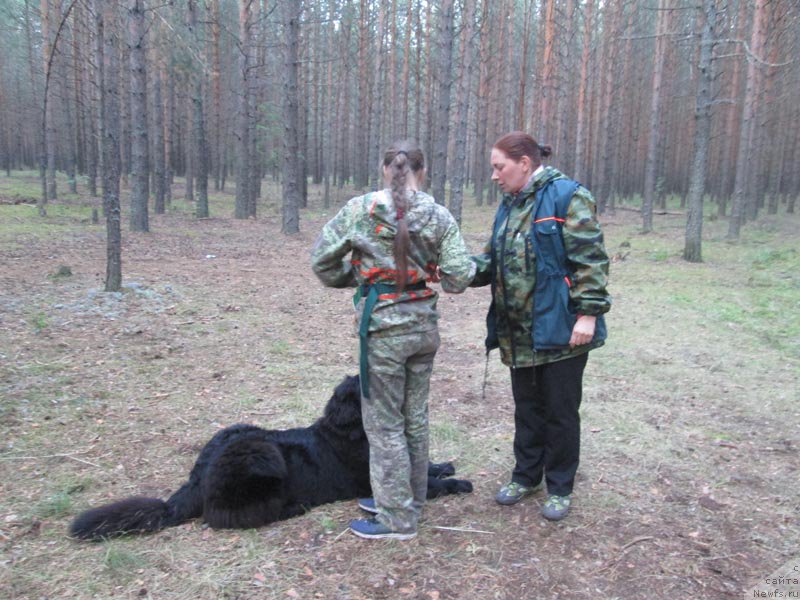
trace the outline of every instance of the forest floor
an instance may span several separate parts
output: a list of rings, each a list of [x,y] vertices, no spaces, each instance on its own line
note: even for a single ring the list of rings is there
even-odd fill
[[[684,218],[673,214],[656,216],[654,233],[640,235],[638,213],[625,209],[601,216],[612,263],[608,344],[591,355],[584,381],[582,457],[571,516],[558,524],[540,518],[541,493],[513,507],[499,507],[492,498],[512,469],[513,412],[508,373],[493,352],[483,400],[485,288],[440,298],[442,346],[434,370],[430,403],[432,460],[454,460],[459,476],[473,480],[474,493],[430,501],[415,541],[363,541],[346,532],[348,521],[361,515],[354,501],[316,507],[303,516],[254,530],[214,531],[197,521],[155,534],[92,544],[69,540],[66,527],[79,510],[134,494],[166,497],[183,483],[200,447],[221,427],[242,421],[277,429],[311,424],[342,377],[358,371],[349,292],[322,288],[309,268],[309,252],[317,232],[336,209],[320,209],[320,189],[311,185],[310,208],[302,210],[301,233],[288,238],[280,233],[279,188],[266,182],[258,220],[233,220],[230,191],[211,196],[211,219],[193,219],[190,203],[176,199],[166,215],[151,215],[151,234],[130,233],[123,220],[123,293],[104,293],[105,227],[90,222],[93,199],[72,195],[51,204],[44,219],[18,198],[35,198],[39,188],[33,172],[0,180],[0,598],[306,599],[453,598],[754,598],[753,588],[777,570],[800,572],[800,391],[800,215],[763,216],[745,227],[739,243],[725,242],[726,220],[706,221],[703,264],[682,262]],[[471,250],[481,248],[494,212],[467,199],[463,230]]]

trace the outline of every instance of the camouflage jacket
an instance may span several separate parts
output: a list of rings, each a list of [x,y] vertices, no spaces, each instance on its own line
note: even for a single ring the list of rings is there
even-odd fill
[[[331,287],[351,287],[376,283],[394,283],[397,271],[393,256],[393,244],[397,224],[394,205],[388,189],[352,198],[323,229],[312,250],[312,268],[323,283]],[[406,218],[410,235],[408,285],[424,282],[439,266],[443,274],[442,288],[449,293],[462,293],[469,284],[476,270],[454,218],[444,206],[438,205],[430,195],[420,192],[410,193]],[[381,295],[373,311],[369,329],[370,334],[378,332],[396,335],[435,329],[438,318],[436,307],[438,296],[434,289],[426,288],[421,290],[406,289],[402,294],[390,293]],[[356,307],[356,330],[359,325],[364,303],[362,298]]]
[[[576,356],[603,344],[605,337],[605,325],[602,315],[609,310],[611,301],[606,289],[609,263],[596,213],[594,199],[588,190],[576,184],[552,167],[545,167],[518,195],[505,194],[498,209],[491,237],[482,254],[473,258],[479,267],[472,286],[493,285],[493,302],[487,320],[488,332],[487,351],[499,346],[503,363],[512,367],[528,367]],[[578,314],[598,316],[595,336],[591,343],[573,349],[568,346],[569,336]],[[555,189],[568,190],[563,217],[541,214],[543,198],[551,198]],[[560,240],[551,237],[560,234]]]

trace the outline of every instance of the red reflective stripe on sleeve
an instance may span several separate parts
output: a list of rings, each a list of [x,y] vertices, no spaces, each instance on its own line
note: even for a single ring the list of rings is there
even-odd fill
[[[559,222],[564,223],[566,219],[562,219],[554,216],[552,217],[547,217],[539,219],[534,221],[534,223],[536,223],[553,220]]]
[[[572,283],[569,277],[567,276],[565,276],[564,279],[568,287],[572,288]]]
[[[392,300],[396,299],[401,296],[400,295],[400,294],[395,293],[391,293],[389,294],[385,294],[379,295],[378,299],[381,300]]]
[[[374,211],[378,202],[377,197],[373,202],[370,209],[369,214],[371,218],[374,214]]]
[[[383,224],[378,224],[375,229],[375,233],[376,235],[380,233],[384,226]]]

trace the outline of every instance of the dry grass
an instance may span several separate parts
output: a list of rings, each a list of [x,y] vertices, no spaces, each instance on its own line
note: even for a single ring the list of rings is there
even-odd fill
[[[680,261],[682,226],[679,217],[660,217],[655,235],[641,236],[630,212],[604,216],[609,251],[630,253],[611,267],[615,305],[609,316],[610,341],[590,357],[583,410],[584,435],[574,514],[559,525],[541,520],[536,496],[511,509],[495,505],[492,496],[511,468],[512,411],[507,371],[492,356],[485,402],[481,397],[484,363],[482,345],[487,289],[441,298],[443,344],[434,373],[431,402],[433,459],[455,459],[460,474],[475,481],[474,494],[431,502],[418,538],[408,543],[366,542],[342,532],[358,511],[353,501],[320,507],[301,517],[252,531],[212,531],[195,522],[149,536],[90,545],[66,539],[66,526],[78,510],[129,494],[169,495],[183,481],[199,448],[219,427],[243,420],[274,428],[306,424],[317,417],[335,382],[356,370],[348,292],[322,289],[309,270],[308,253],[316,232],[333,212],[320,209],[316,187],[299,236],[280,235],[275,187],[268,186],[260,219],[238,223],[230,218],[230,194],[214,196],[211,219],[196,221],[182,200],[165,216],[152,216],[152,234],[124,234],[124,279],[139,285],[114,298],[100,292],[104,270],[104,229],[87,223],[80,203],[65,202],[41,227],[26,206],[0,205],[0,419],[4,440],[0,457],[0,596],[7,598],[429,598],[733,598],[800,552],[797,497],[800,351],[800,258],[795,248],[798,217],[762,218],[733,246],[722,241],[725,223],[707,223],[706,263],[691,266]],[[469,208],[463,225],[470,247],[479,248],[492,208]],[[72,277],[52,277],[61,265],[71,266]]]

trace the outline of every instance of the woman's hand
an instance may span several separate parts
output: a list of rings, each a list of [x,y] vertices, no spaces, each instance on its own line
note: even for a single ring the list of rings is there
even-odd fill
[[[594,336],[596,321],[596,317],[587,315],[579,315],[572,332],[572,333],[569,343],[570,348],[590,343]]]
[[[427,275],[426,281],[430,283],[440,283],[443,277],[443,273],[440,267],[435,265],[428,265],[426,268]]]

